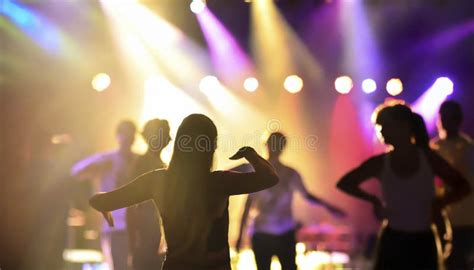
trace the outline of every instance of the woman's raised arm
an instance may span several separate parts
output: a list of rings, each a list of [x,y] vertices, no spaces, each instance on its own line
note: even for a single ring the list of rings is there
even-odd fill
[[[252,147],[243,147],[229,159],[236,160],[242,158],[247,159],[256,172],[245,173],[241,173],[229,171],[219,171],[212,173],[216,180],[216,185],[227,195],[234,195],[251,193],[263,190],[278,184],[279,179],[272,165],[258,154]]]

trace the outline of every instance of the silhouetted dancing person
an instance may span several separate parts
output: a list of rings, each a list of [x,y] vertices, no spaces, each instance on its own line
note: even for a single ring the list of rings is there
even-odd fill
[[[433,140],[431,144],[432,148],[462,174],[467,178],[471,186],[474,186],[474,145],[472,139],[461,131],[461,127],[463,119],[463,113],[460,104],[454,101],[446,101],[441,106],[439,112],[439,121],[438,123],[439,137]],[[453,248],[452,253],[447,261],[448,270],[467,269],[474,267],[474,196],[472,193],[467,199],[451,207],[448,211],[453,228]]]
[[[156,212],[153,202],[149,201],[127,208],[127,230],[129,234],[129,245],[131,250],[134,270],[138,270],[161,269],[164,258],[164,254],[160,254],[161,228],[161,221]],[[133,177],[137,177],[145,173],[158,169],[166,168],[166,164],[161,160],[161,152],[169,143],[171,139],[168,121],[159,119],[152,119],[146,123],[141,134],[148,146],[147,152],[143,155],[138,157],[133,172]]]
[[[247,147],[241,148],[231,159],[246,158],[256,170],[252,173],[239,173],[227,171],[211,171],[214,153],[216,148],[217,131],[215,125],[208,117],[198,114],[194,114],[185,118],[178,129],[173,154],[168,169],[157,170],[144,174],[128,184],[108,193],[101,193],[92,197],[90,201],[91,206],[103,213],[111,225],[114,225],[109,211],[129,206],[149,200],[153,200],[159,212],[162,219],[167,247],[167,257],[164,263],[163,270],[198,270],[202,269],[231,270],[228,240],[228,227],[229,219],[228,208],[229,196],[256,192],[270,187],[278,183],[278,178],[272,166],[264,159],[257,154],[253,148]]]
[[[321,205],[327,208],[331,213],[344,216],[344,212],[326,202],[310,193],[305,186],[300,175],[296,170],[281,163],[280,157],[286,145],[286,137],[281,132],[275,132],[270,135],[266,143],[269,155],[268,161],[273,165],[281,181],[272,188],[248,195],[243,214],[238,238],[236,248],[240,250],[243,234],[251,206],[255,207],[258,213],[254,221],[254,225],[252,239],[252,247],[254,252],[258,270],[270,270],[272,256],[275,255],[279,258],[283,270],[296,270],[297,267],[295,261],[296,254],[295,245],[296,245],[295,234],[297,223],[293,217],[292,206],[293,196],[294,192],[298,192],[311,203]],[[247,171],[250,169],[247,163],[232,169],[239,171]]]
[[[385,144],[392,148],[387,152],[370,158],[342,178],[337,185],[341,190],[353,196],[369,202],[373,205],[374,212],[378,218],[387,217],[383,224],[378,244],[375,266],[376,270],[423,269],[442,269],[443,263],[440,254],[439,238],[433,223],[434,218],[440,214],[440,210],[450,204],[460,200],[469,194],[470,188],[466,180],[443,159],[426,147],[425,130],[419,135],[419,128],[414,128],[418,120],[406,105],[392,102],[379,106],[375,111],[373,117],[374,123],[379,130]],[[380,179],[384,204],[379,198],[362,190],[359,185],[370,178]],[[435,197],[434,176],[436,175],[443,179],[451,189],[441,198]]]
[[[120,122],[116,130],[116,135],[119,146],[117,150],[105,153],[97,154],[80,161],[75,164],[71,170],[71,174],[79,179],[87,179],[91,180],[96,179],[100,180],[100,191],[110,191],[118,187],[127,183],[132,178],[131,174],[137,155],[130,150],[135,138],[136,128],[133,122],[127,120]],[[126,210],[123,209],[114,213],[115,227],[110,229],[105,222],[102,231],[101,240],[102,248],[106,261],[111,269],[120,270],[128,269],[128,256],[129,252],[128,239],[126,228]]]

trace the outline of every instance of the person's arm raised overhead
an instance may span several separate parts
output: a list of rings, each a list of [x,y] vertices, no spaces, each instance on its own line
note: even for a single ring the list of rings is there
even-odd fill
[[[252,147],[243,147],[229,159],[236,160],[243,158],[247,159],[256,172],[245,173],[241,173],[229,171],[219,171],[214,173],[217,183],[216,183],[222,191],[228,195],[234,195],[251,193],[263,190],[278,184],[279,179],[272,165],[258,154]]]
[[[111,221],[109,218],[109,212],[118,209],[128,207],[148,200],[153,199],[154,187],[161,177],[164,171],[158,170],[146,173],[138,177],[130,183],[120,187],[110,192],[104,192],[95,194],[89,201],[90,205],[95,209],[103,213],[110,225]]]
[[[379,155],[371,158],[362,163],[362,164],[345,175],[339,180],[337,184],[337,188],[346,193],[357,198],[370,202],[374,208],[374,212],[377,218],[381,219],[383,215],[383,208],[382,203],[378,197],[372,194],[366,192],[360,188],[360,185],[371,178],[378,176],[381,171],[383,162],[383,155]]]

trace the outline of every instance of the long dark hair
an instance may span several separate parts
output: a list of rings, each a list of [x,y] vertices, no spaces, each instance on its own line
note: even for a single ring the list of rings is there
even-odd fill
[[[201,114],[192,114],[185,118],[178,129],[174,146],[174,151],[167,172],[168,176],[164,200],[164,208],[166,213],[161,213],[164,217],[164,226],[169,228],[173,235],[167,235],[166,239],[175,238],[168,242],[168,248],[170,255],[200,258],[206,250],[207,242],[207,237],[212,220],[210,214],[207,182],[212,168],[214,152],[216,148],[217,130],[211,119]]]
[[[425,122],[423,118],[420,114],[417,113],[413,113],[412,117],[413,133],[415,140],[417,146],[425,150],[429,150],[429,139],[430,141],[429,135]]]

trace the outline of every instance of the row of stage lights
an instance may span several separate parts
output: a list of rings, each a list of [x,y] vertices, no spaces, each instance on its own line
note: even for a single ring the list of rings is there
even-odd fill
[[[352,78],[348,76],[341,76],[336,79],[334,84],[336,91],[342,94],[348,94],[354,87]],[[439,77],[432,86],[436,87],[444,95],[449,95],[453,93],[454,88],[454,84],[449,78],[445,77]],[[393,96],[397,96],[403,92],[403,85],[402,81],[398,78],[392,78],[387,81],[386,86],[386,90],[389,95]],[[371,94],[377,90],[377,83],[372,79],[369,78],[362,81],[361,86],[363,92],[367,94]]]
[[[285,90],[292,94],[300,92],[304,86],[303,79],[296,75],[290,75],[284,80],[283,85]],[[336,79],[334,83],[335,89],[339,94],[346,94],[350,93],[354,86],[352,78],[348,76],[341,76]],[[111,79],[110,76],[104,73],[99,73],[92,79],[92,88],[99,92],[103,91],[109,87],[111,83]],[[199,89],[205,93],[210,90],[222,85],[221,84],[216,76],[206,76],[199,82]],[[401,80],[397,78],[392,78],[386,82],[386,90],[389,95],[396,96],[403,92],[403,84]],[[453,91],[453,83],[448,77],[440,77],[435,81],[435,85],[441,89],[446,95],[450,95]],[[257,78],[253,77],[247,77],[243,83],[243,88],[248,92],[256,92],[260,84]],[[361,86],[363,93],[370,94],[377,90],[377,84],[374,80],[369,78],[362,81]]]
[[[190,4],[190,9],[193,13],[197,14],[203,11],[205,8],[207,4],[206,5],[206,0],[192,0]],[[251,1],[253,0],[244,0],[244,2],[249,3],[253,2]],[[332,2],[332,0],[325,0],[326,3],[328,3]]]
[[[109,75],[105,73],[99,73],[93,77],[91,84],[93,89],[97,91],[97,92],[101,92],[105,90],[109,87],[111,83],[111,79]],[[303,80],[299,76],[295,75],[290,75],[284,80],[283,85],[286,90],[291,93],[296,93],[301,91],[303,87]],[[204,92],[207,92],[202,89],[211,89],[221,85],[217,77],[213,76],[206,76],[202,78],[199,84],[199,89]],[[255,92],[259,88],[260,84],[257,78],[253,77],[249,77],[244,80],[243,84],[243,88],[248,92]]]
[[[346,94],[350,93],[354,86],[352,78],[348,76],[341,76],[336,79],[334,84],[336,91],[342,94]],[[398,78],[393,78],[388,80],[386,84],[386,90],[389,95],[393,96],[397,96],[403,92],[403,85],[402,81]],[[362,91],[367,94],[371,94],[377,90],[377,84],[375,80],[368,78],[363,80],[361,84]]]

